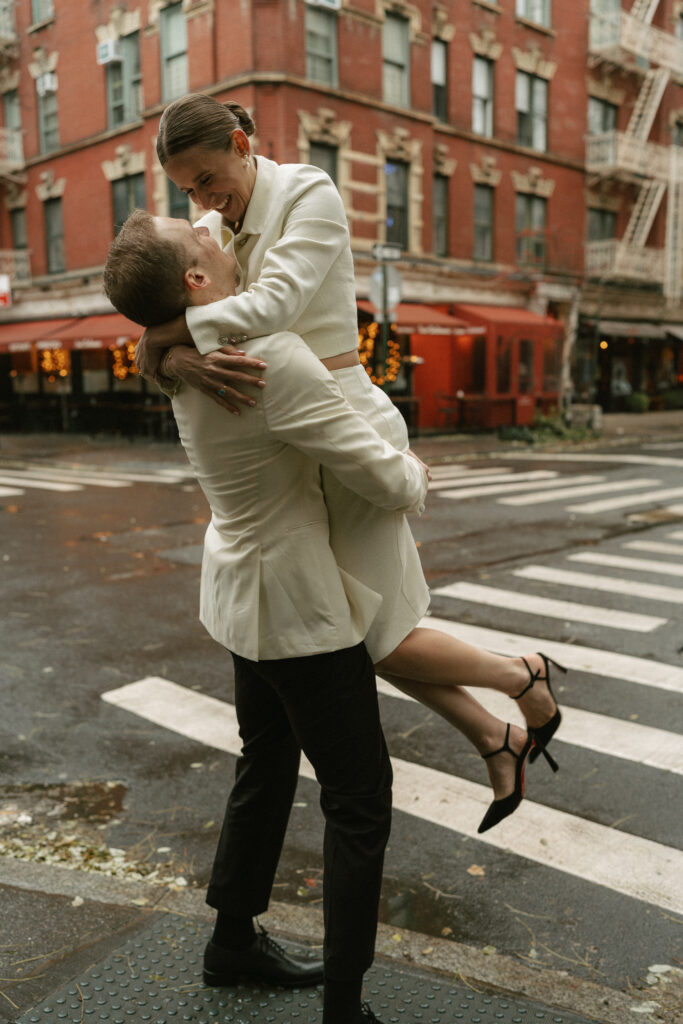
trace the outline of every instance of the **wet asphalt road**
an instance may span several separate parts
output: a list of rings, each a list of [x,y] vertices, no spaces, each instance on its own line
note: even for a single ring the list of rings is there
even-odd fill
[[[2,594],[0,798],[0,851],[61,861],[76,856],[81,867],[106,856],[123,872],[158,870],[158,878],[202,886],[207,879],[235,757],[102,701],[102,694],[147,677],[160,677],[228,704],[233,698],[230,660],[197,623],[199,549],[208,514],[203,496],[191,479],[181,479],[185,457],[171,446],[113,444],[50,454],[49,469],[96,477],[78,490],[53,491],[3,482],[0,487],[24,492],[0,496]],[[584,552],[683,564],[683,517],[683,498],[673,499],[588,513],[572,507],[602,496],[501,505],[501,493],[446,498],[435,489],[415,531],[430,587],[468,583],[513,594],[497,607],[466,596],[434,596],[432,614],[439,619],[682,667],[681,607],[672,600],[570,586],[514,574],[529,567],[590,572],[638,584],[682,588],[680,575],[571,562],[567,556]],[[650,965],[680,963],[680,917],[657,896],[627,894],[608,865],[602,882],[573,862],[570,842],[563,868],[470,837],[454,819],[448,828],[398,809],[386,862],[382,919],[401,926],[483,947],[616,987],[643,982]],[[528,796],[535,804],[569,814],[579,846],[595,823],[622,837],[645,876],[682,843],[680,774],[643,764],[636,747],[627,757],[598,749],[591,743],[555,743],[562,771],[555,777],[539,762],[529,771]],[[589,465],[581,455],[530,460],[515,450],[457,461],[456,466],[480,477],[546,471],[571,481],[590,474],[618,487],[607,496],[682,487],[683,443],[678,447],[617,450],[642,461],[618,462],[613,449],[590,448],[590,455],[610,457]],[[558,685],[563,703],[609,721],[651,727],[662,740],[682,732],[681,691],[576,670]],[[482,761],[458,733],[421,706],[381,694],[382,717],[393,758],[480,785],[487,781]],[[322,822],[315,783],[302,778],[275,890],[277,899],[308,903],[320,900]],[[647,632],[580,620],[517,608],[514,593],[658,618],[661,623]],[[43,471],[48,464],[38,449],[19,461],[0,458],[0,472]],[[116,489],[96,485],[111,471],[142,477]],[[681,554],[627,548],[635,540],[681,546]],[[439,460],[446,474],[450,457],[444,448]],[[514,494],[534,493],[533,481]],[[540,830],[554,826],[540,814]]]

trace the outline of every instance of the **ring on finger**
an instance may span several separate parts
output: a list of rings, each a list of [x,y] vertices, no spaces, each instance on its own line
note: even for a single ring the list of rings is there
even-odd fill
[[[218,394],[220,397],[224,397],[226,392],[224,388],[220,388],[219,390],[218,388]]]

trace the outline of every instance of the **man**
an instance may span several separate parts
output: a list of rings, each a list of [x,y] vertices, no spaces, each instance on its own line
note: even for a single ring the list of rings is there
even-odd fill
[[[210,634],[232,652],[235,669],[235,703],[243,743],[206,900],[218,910],[215,932],[204,956],[207,984],[230,984],[241,976],[282,984],[312,984],[321,980],[321,964],[299,966],[264,935],[255,936],[252,918],[266,909],[295,790],[301,748],[312,763],[321,786],[321,805],[326,819],[324,846],[324,1024],[356,1024],[377,1019],[360,999],[363,974],[372,963],[383,859],[391,817],[391,767],[379,719],[373,667],[362,642],[382,600],[379,595],[338,567],[330,547],[327,512],[320,484],[320,463],[364,499],[391,511],[422,511],[427,479],[419,462],[387,445],[345,400],[332,377],[298,336],[284,332],[250,342],[250,356],[268,360],[269,382],[252,414],[233,419],[201,392],[186,387],[172,398],[182,443],[213,511],[203,558],[200,617]],[[203,228],[137,211],[128,220],[111,248],[105,269],[105,290],[118,310],[143,325],[172,319],[190,305],[201,305],[234,293],[236,263]]]

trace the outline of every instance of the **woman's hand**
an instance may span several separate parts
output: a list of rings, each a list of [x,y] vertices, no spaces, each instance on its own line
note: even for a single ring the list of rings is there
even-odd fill
[[[432,481],[432,476],[429,468],[410,448],[405,453],[415,459],[422,467],[426,473],[428,481]]]
[[[177,345],[194,345],[192,337],[187,326],[185,316],[182,315],[166,323],[146,328],[138,342],[135,351],[135,361],[142,376],[149,380],[153,380],[158,370],[159,363],[165,350]]]
[[[259,376],[259,371],[266,369],[267,364],[258,359],[247,356],[245,352],[228,345],[202,356],[193,346],[177,345],[170,350],[164,361],[164,374],[179,377],[190,386],[201,391],[229,412],[239,415],[240,411],[236,403],[254,407],[256,403],[253,397],[242,393],[244,388],[262,388],[267,383]]]

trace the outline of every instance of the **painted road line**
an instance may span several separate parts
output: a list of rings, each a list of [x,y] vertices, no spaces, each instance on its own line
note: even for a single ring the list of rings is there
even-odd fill
[[[658,729],[566,706],[562,701],[562,723],[555,737],[563,742],[606,755],[646,765],[652,768],[683,775],[683,736]],[[463,687],[490,712],[504,721],[512,721],[524,727],[526,723],[516,703],[497,691],[483,688]],[[380,677],[376,677],[378,691],[386,696],[415,702],[413,698],[394,687]]]
[[[683,577],[683,563],[678,564],[648,559],[632,558],[611,554],[589,551],[584,551],[567,556],[569,560],[590,564],[616,568],[621,568],[633,571],[643,571],[674,576]]]
[[[609,481],[591,484],[584,486],[567,486],[559,490],[551,492],[541,491],[499,499],[497,503],[515,506],[529,505],[546,502],[568,499],[604,492],[620,491],[642,487],[659,485],[660,481],[649,479],[636,479],[627,481]],[[604,478],[594,477],[577,477],[576,481],[603,480]]]
[[[506,494],[521,490],[528,490],[530,485],[523,473],[513,476],[509,483],[479,487],[463,487],[462,489],[444,490],[438,492],[438,496],[453,500],[461,500],[469,498],[491,495]],[[536,489],[556,488],[566,486],[566,478],[535,481],[532,486]]]
[[[20,496],[25,494],[25,490],[9,487],[0,487],[0,497]]]
[[[668,501],[669,499],[683,497],[683,487],[654,491],[647,494],[623,496],[618,498],[606,499],[578,505],[567,506],[568,510],[586,514],[594,514],[617,509]]]
[[[432,590],[432,594],[459,600],[466,601],[572,622],[581,622],[633,632],[650,632],[665,624],[667,619],[620,611],[592,605],[586,605],[465,582],[459,582]]]
[[[490,470],[475,470],[436,475],[430,467],[433,479],[430,483],[430,489],[438,489],[450,486],[463,486],[479,484],[483,481],[493,480],[506,481],[516,476],[512,469],[499,469],[494,473]]]
[[[84,490],[81,485],[54,481],[27,479],[23,476],[21,481],[23,486],[28,489],[41,489],[62,492],[70,492]],[[0,484],[13,485],[18,481],[12,476],[2,474],[0,477]]]
[[[437,629],[471,644],[511,657],[520,657],[532,652],[541,650],[567,668],[589,674],[677,693],[683,694],[683,668],[646,658],[642,658],[570,643],[566,643],[457,622],[428,615],[419,622],[420,627]]]
[[[19,482],[26,479],[42,479],[53,481],[69,482],[86,485],[100,486],[110,488],[124,488],[130,486],[130,482],[110,479],[103,477],[47,469],[43,470],[3,470],[3,477],[13,477]]]
[[[566,454],[560,453],[542,454],[527,452],[518,452],[513,455],[509,455],[510,459],[525,461],[549,461],[588,462],[600,464],[613,464],[645,465],[649,468],[655,466],[666,466],[683,467],[683,458],[666,457],[647,455],[590,454],[578,453]]]
[[[677,530],[666,535],[669,540],[683,540],[683,531]]]
[[[653,553],[670,554],[683,556],[683,545],[679,545],[670,543],[644,540],[635,540],[623,544],[622,547],[628,549],[645,551]]]
[[[525,483],[533,480],[537,481],[553,479],[559,475],[554,471],[539,470],[526,473],[519,473],[507,472],[481,476],[472,480],[469,475],[450,481],[437,481],[435,489],[442,489],[446,487],[466,488],[475,487],[479,488],[483,485],[509,486],[510,484]]]
[[[480,837],[475,831],[491,799],[490,787],[472,783],[433,769],[392,758],[394,771],[393,808],[495,847],[672,912],[683,912],[683,891],[679,885],[683,872],[683,853],[666,846],[525,800],[517,812],[495,829]],[[105,701],[198,742],[238,756],[241,746],[234,707],[158,677],[150,677],[101,695]],[[299,773],[309,780],[315,778],[311,765],[303,758]]]
[[[641,599],[659,601],[675,604],[683,604],[683,589],[657,584],[653,584],[588,573],[577,572],[541,565],[529,565],[512,571],[516,577],[565,586],[589,589],[614,594],[632,596]]]
[[[465,475],[472,476],[513,473],[512,467],[488,466],[484,468],[473,469],[465,464],[443,464],[441,465],[430,465],[430,470],[435,478],[448,477],[452,476],[457,477]]]

